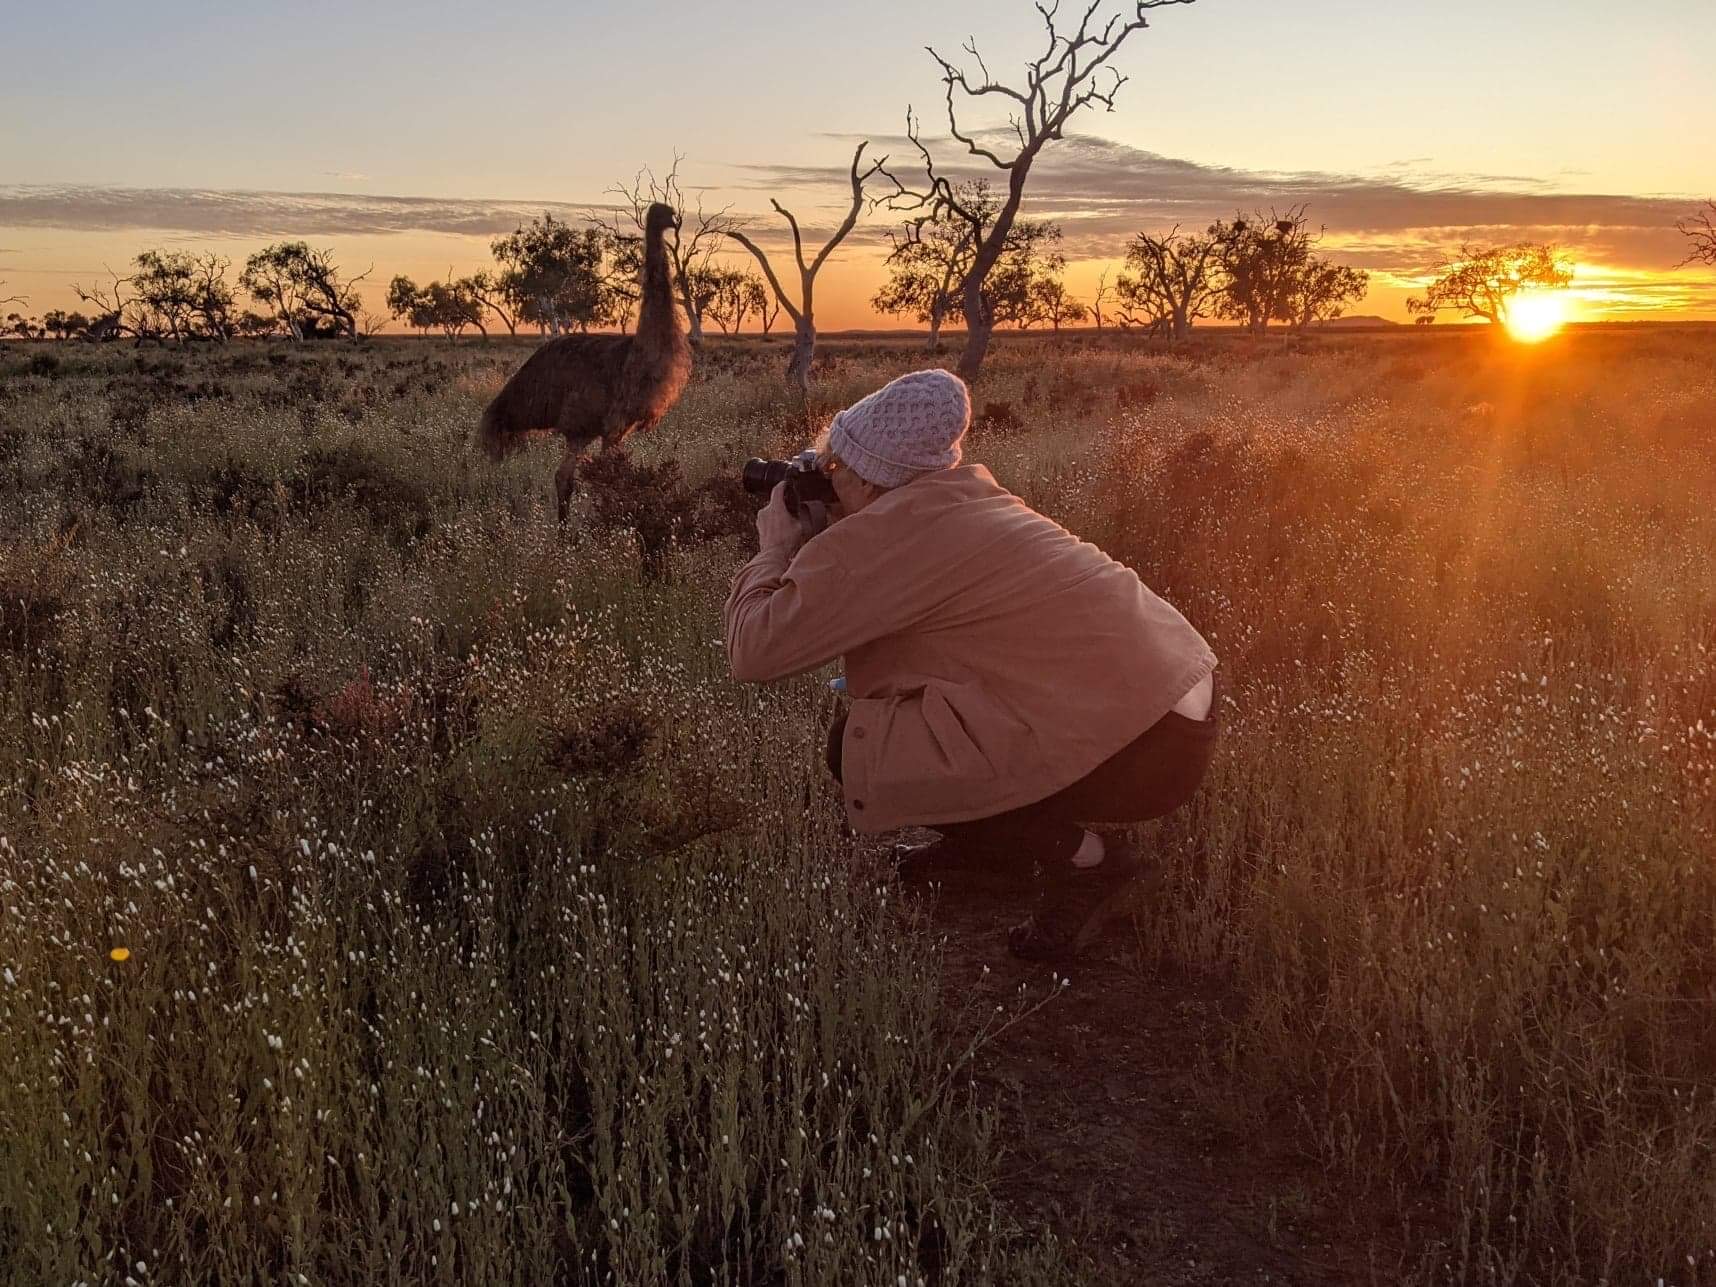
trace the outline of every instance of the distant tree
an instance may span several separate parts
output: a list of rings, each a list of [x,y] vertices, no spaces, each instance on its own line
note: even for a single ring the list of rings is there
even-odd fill
[[[426,289],[435,323],[448,338],[455,338],[467,328],[473,327],[486,338],[487,332],[483,323],[484,307],[474,290],[469,277],[441,282],[431,282]]]
[[[705,279],[735,225],[727,206],[717,211],[705,211],[700,194],[694,210],[690,207],[677,176],[682,156],[676,153],[665,179],[658,181],[650,170],[638,171],[629,187],[618,183],[608,191],[620,199],[621,211],[609,225],[610,235],[632,249],[632,270],[625,280],[634,291],[648,209],[657,202],[673,208],[678,220],[676,237],[668,245],[680,303],[686,314],[688,341],[694,349],[701,345],[703,333],[703,312],[712,297]]]
[[[274,243],[249,256],[238,282],[259,304],[268,307],[294,341],[322,335],[356,338],[359,333],[358,319],[362,306],[356,288],[368,275],[368,271],[347,280],[333,260],[331,249],[312,250],[304,241]]]
[[[643,271],[643,240],[628,232],[617,231],[611,226],[596,225],[604,245],[604,256],[601,269],[602,306],[599,324],[617,328],[623,334],[629,333],[633,317],[641,305],[640,285]],[[702,287],[698,288],[698,297],[706,301]]]
[[[1161,237],[1140,231],[1128,244],[1125,255],[1126,272],[1118,278],[1115,289],[1125,325],[1152,325],[1162,321],[1174,339],[1187,339],[1194,323],[1213,307],[1218,293],[1219,242],[1214,231],[1200,236],[1182,233],[1177,226]]]
[[[781,300],[770,291],[765,291],[758,310],[762,333],[767,338],[774,323],[779,317],[782,311]]]
[[[716,323],[724,334],[732,334],[741,323],[748,309],[744,296],[742,271],[733,268],[715,267],[706,274],[710,295],[704,309],[705,318]]]
[[[47,311],[42,318],[42,326],[45,333],[56,339],[63,340],[76,331],[71,324],[71,315],[57,309]]]
[[[385,298],[390,317],[403,321],[412,329],[426,331],[432,325],[421,289],[408,275],[400,274],[394,276],[390,281]]]
[[[1700,263],[1716,267],[1716,199],[1706,203],[1706,207],[1685,219],[1677,221],[1676,228],[1691,241],[1691,250],[1679,266]]]
[[[718,294],[724,269],[715,263],[694,268],[677,280],[678,294],[683,306],[695,309],[701,326],[704,320],[709,318],[709,310]]]
[[[886,262],[890,277],[871,302],[881,312],[912,315],[930,325],[928,345],[935,348],[943,322],[966,320],[967,293],[961,285],[971,270],[986,220],[1000,208],[981,179],[962,186],[960,196],[966,214],[979,220],[976,230],[964,217],[945,217],[932,222],[914,220],[893,235],[893,249]],[[1057,279],[1064,268],[1064,258],[1057,249],[1062,235],[1059,225],[1039,221],[1015,220],[1002,251],[988,273],[977,297],[989,326],[1028,326],[1048,319],[1033,283],[1046,278]]]
[[[987,317],[994,326],[1014,326],[1021,329],[1052,320],[1047,300],[1058,298],[1062,309],[1071,306],[1060,283],[1066,260],[1058,248],[1063,232],[1057,223],[1016,220],[1010,243],[992,269],[980,295]],[[963,298],[959,314],[964,318]]]
[[[1106,269],[1099,275],[1093,295],[1090,310],[1097,335],[1103,334],[1103,307],[1113,295],[1113,289],[1109,282],[1109,273]]]
[[[388,288],[387,303],[391,315],[420,330],[440,329],[447,338],[455,338],[467,328],[474,326],[486,336],[486,329],[482,326],[483,306],[469,279],[452,279],[449,271],[449,281],[433,281],[420,289],[408,276],[400,275],[393,278]]]
[[[797,218],[776,199],[771,199],[772,206],[786,221],[792,233],[794,256],[799,278],[796,300],[788,294],[765,252],[743,232],[736,228],[730,230],[728,235],[745,247],[757,261],[775,297],[794,323],[795,340],[786,371],[787,380],[803,393],[808,391],[817,335],[814,314],[814,288],[817,275],[831,254],[853,229],[862,208],[866,181],[881,170],[887,158],[873,162],[861,172],[862,157],[868,145],[867,140],[856,147],[849,169],[850,202],[844,219],[813,259],[807,263],[801,230]]]
[[[82,302],[92,306],[94,312],[86,331],[89,338],[99,340],[116,340],[128,334],[140,341],[153,336],[138,328],[147,324],[137,304],[131,277],[123,277],[109,268],[110,281],[107,285],[73,283],[73,290]]]
[[[516,335],[520,298],[517,283],[504,272],[495,273],[480,271],[464,280],[469,293],[485,308],[494,314],[507,329],[510,335]]]
[[[962,284],[974,259],[977,238],[971,225],[964,219],[940,218],[928,221],[913,219],[889,234],[892,247],[886,262],[889,278],[871,302],[873,307],[886,314],[909,315],[928,324],[926,348],[933,353],[939,346],[942,323],[961,314]],[[985,180],[974,180],[961,186],[961,207],[969,211],[995,210],[996,204]]]
[[[145,316],[138,324],[138,331],[181,343],[190,338],[229,340],[233,331],[234,290],[224,277],[231,261],[212,253],[194,255],[186,252],[151,250],[138,254],[131,280],[135,306]]]
[[[306,337],[304,325],[306,311],[303,305],[304,285],[296,269],[295,257],[284,253],[282,248],[290,243],[279,243],[251,256],[240,274],[239,283],[257,302],[270,310],[273,317],[292,340],[299,343]]]
[[[1067,121],[1083,109],[1097,103],[1111,111],[1125,78],[1107,64],[1132,34],[1147,27],[1148,12],[1187,0],[1131,0],[1124,12],[1093,28],[1101,0],[1092,0],[1070,34],[1057,29],[1058,2],[1035,5],[1046,27],[1047,49],[1027,65],[1022,89],[994,81],[972,38],[963,47],[977,67],[974,73],[929,50],[941,70],[950,135],[974,157],[985,160],[1006,176],[1005,194],[991,220],[976,219],[962,204],[958,189],[945,175],[938,175],[931,153],[920,140],[917,123],[908,109],[906,133],[921,154],[926,187],[912,191],[884,170],[897,189],[891,202],[898,208],[918,209],[929,223],[950,217],[966,224],[973,236],[974,254],[961,286],[968,338],[957,371],[968,382],[977,378],[994,329],[1001,321],[985,310],[986,280],[1004,258],[1033,161],[1049,142],[1062,138]],[[1013,112],[1010,123],[1018,147],[1007,157],[958,124],[956,92],[968,101],[1005,100]]]
[[[0,335],[11,335],[24,340],[43,338],[46,334],[45,329],[33,318],[25,316],[13,311],[5,317],[3,327],[0,327]]]
[[[586,330],[607,320],[613,305],[604,265],[614,246],[608,231],[600,227],[575,228],[545,212],[541,217],[492,242],[491,249],[502,270],[494,289],[505,292],[514,305],[517,319],[533,323],[550,335]]]
[[[757,273],[746,269],[725,268],[714,272],[715,293],[707,307],[707,315],[716,321],[726,333],[735,334],[740,331],[747,316],[764,313],[770,301],[771,293]]]
[[[1214,223],[1208,232],[1214,243],[1218,272],[1215,305],[1216,316],[1239,322],[1248,331],[1261,334],[1271,322],[1291,320],[1293,297],[1310,264],[1316,237],[1309,231],[1303,207],[1282,214],[1237,216],[1231,221]]]
[[[1048,322],[1057,335],[1063,324],[1077,324],[1089,317],[1089,308],[1070,294],[1059,277],[1042,276],[1034,280],[1031,287],[1038,317]]]
[[[1573,280],[1572,266],[1550,245],[1522,242],[1488,249],[1462,246],[1457,256],[1442,262],[1424,295],[1406,300],[1409,313],[1434,315],[1444,309],[1455,309],[1461,317],[1480,317],[1496,326],[1506,321],[1510,300],[1527,289],[1565,289]]]
[[[1428,326],[1434,323],[1436,319],[1434,314],[1424,314],[1415,318],[1415,324],[1421,327]]]
[[[193,292],[192,317],[203,336],[224,341],[230,339],[234,330],[235,291],[225,278],[231,260],[211,252],[194,257],[192,268]]]
[[[1290,286],[1285,303],[1289,323],[1299,330],[1320,322],[1341,316],[1348,306],[1360,302],[1368,292],[1368,274],[1364,271],[1313,256]]]
[[[251,338],[262,338],[280,335],[280,325],[277,318],[259,313],[252,310],[244,310],[234,322],[235,334]]]
[[[189,334],[193,295],[192,272],[189,255],[182,252],[164,252],[149,250],[137,255],[131,281],[141,319],[138,326],[149,336],[181,342]]]

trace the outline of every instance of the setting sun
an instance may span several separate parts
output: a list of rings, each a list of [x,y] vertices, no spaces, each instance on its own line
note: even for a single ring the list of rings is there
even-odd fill
[[[1535,343],[1546,339],[1560,331],[1568,319],[1568,300],[1560,292],[1538,291],[1519,295],[1510,303],[1505,323],[1512,337],[1524,343]]]

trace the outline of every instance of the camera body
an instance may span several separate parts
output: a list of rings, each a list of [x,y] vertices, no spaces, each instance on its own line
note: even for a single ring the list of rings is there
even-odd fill
[[[783,498],[788,509],[799,521],[807,539],[825,529],[829,522],[828,509],[837,499],[831,480],[816,467],[816,452],[806,450],[784,460],[751,459],[743,466],[741,482],[745,491],[754,495],[768,496],[777,485],[784,484]]]

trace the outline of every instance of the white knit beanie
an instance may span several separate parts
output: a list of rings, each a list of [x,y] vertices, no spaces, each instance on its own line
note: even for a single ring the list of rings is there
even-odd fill
[[[864,480],[881,487],[898,487],[924,474],[958,465],[962,457],[961,440],[970,423],[970,400],[966,384],[957,376],[945,370],[924,370],[904,374],[836,415],[830,427],[829,448]]]

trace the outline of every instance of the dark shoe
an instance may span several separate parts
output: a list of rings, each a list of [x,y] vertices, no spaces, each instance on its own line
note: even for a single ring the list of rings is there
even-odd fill
[[[960,844],[944,838],[928,842],[895,844],[891,853],[895,880],[904,885],[921,885],[938,880],[949,873],[991,870],[997,857],[991,850],[969,844]]]
[[[1121,836],[1104,836],[1105,858],[1096,867],[1080,868],[1065,860],[1041,873],[1042,888],[1039,906],[1032,916],[1009,932],[1009,950],[1015,955],[1028,960],[1054,960],[1076,956],[1088,948],[1109,918],[1124,907],[1129,898],[1143,886],[1159,882],[1159,873],[1153,873],[1155,881],[1140,881],[1145,867],[1134,845]]]

